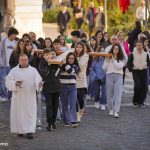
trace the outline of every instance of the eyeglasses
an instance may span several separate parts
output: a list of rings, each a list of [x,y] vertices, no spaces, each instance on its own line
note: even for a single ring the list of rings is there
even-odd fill
[[[117,39],[112,39],[112,41],[117,41]]]
[[[70,57],[67,59],[74,60],[76,58]]]

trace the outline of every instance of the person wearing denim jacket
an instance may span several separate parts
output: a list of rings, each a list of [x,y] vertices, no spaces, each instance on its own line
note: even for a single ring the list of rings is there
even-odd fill
[[[93,86],[94,97],[95,103],[95,108],[99,108],[101,103],[101,110],[105,110],[105,106],[107,102],[106,101],[106,73],[102,68],[102,67],[104,63],[104,57],[95,57],[95,58],[92,63],[91,70],[92,73],[93,71],[93,79],[94,77]],[[101,46],[97,48],[97,52],[98,52],[102,51],[103,47],[101,47]]]
[[[9,29],[8,33],[8,37],[2,39],[0,43],[0,98],[2,102],[8,100],[6,99],[10,99],[11,95],[11,94],[7,92],[7,90],[5,86],[5,78],[9,72],[10,71],[9,60],[11,54],[17,43],[17,41],[15,39],[17,34],[18,34],[20,33],[16,29],[12,27],[12,28]]]

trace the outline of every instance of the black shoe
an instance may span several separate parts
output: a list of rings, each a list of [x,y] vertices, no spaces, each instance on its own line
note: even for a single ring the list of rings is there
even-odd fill
[[[54,130],[52,126],[53,125],[48,125],[47,130],[48,131],[53,131]]]
[[[20,137],[24,137],[24,134],[19,134],[16,136]]]
[[[34,138],[33,133],[27,133],[26,135],[28,139],[33,139]]]
[[[69,127],[70,126],[69,123],[64,124],[65,127]]]

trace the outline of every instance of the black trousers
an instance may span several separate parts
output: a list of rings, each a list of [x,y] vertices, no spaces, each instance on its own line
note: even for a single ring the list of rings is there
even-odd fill
[[[79,108],[82,109],[83,109],[85,104],[84,100],[85,96],[87,93],[87,88],[78,88],[77,91],[77,98],[76,111],[79,112]]]
[[[47,121],[48,125],[51,125],[55,123],[56,122],[57,112],[59,104],[59,93],[46,93],[48,94],[43,94],[45,95],[46,103],[46,113]]]
[[[141,105],[139,104],[144,104],[145,98],[146,100],[147,90],[147,70],[145,69],[143,70],[133,70],[133,74],[134,86],[134,90],[133,103],[136,104]]]

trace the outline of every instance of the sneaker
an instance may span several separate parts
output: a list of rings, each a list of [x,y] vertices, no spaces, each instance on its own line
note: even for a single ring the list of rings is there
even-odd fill
[[[133,108],[137,108],[138,106],[138,104],[137,103],[133,103],[132,107],[133,105]]]
[[[100,108],[100,106],[99,102],[95,102],[95,108]]]
[[[72,125],[70,126],[73,128],[75,128],[79,125],[75,122],[74,122],[70,124]]]
[[[117,112],[114,112],[114,118],[118,118],[119,116]]]
[[[63,125],[66,127],[68,127],[71,126],[67,123]]]
[[[110,110],[109,112],[109,116],[113,116],[113,110]]]
[[[24,137],[24,134],[19,134],[16,136],[20,137]]]
[[[101,105],[101,110],[104,111],[105,109],[105,105]]]
[[[33,133],[27,133],[26,136],[28,139],[33,139],[34,138]]]
[[[1,98],[1,102],[4,103],[8,101],[6,98]]]
[[[140,104],[139,106],[140,108],[144,108],[146,106],[144,104]]]
[[[48,125],[47,130],[48,131],[53,131],[54,130],[52,126],[50,125]]]

